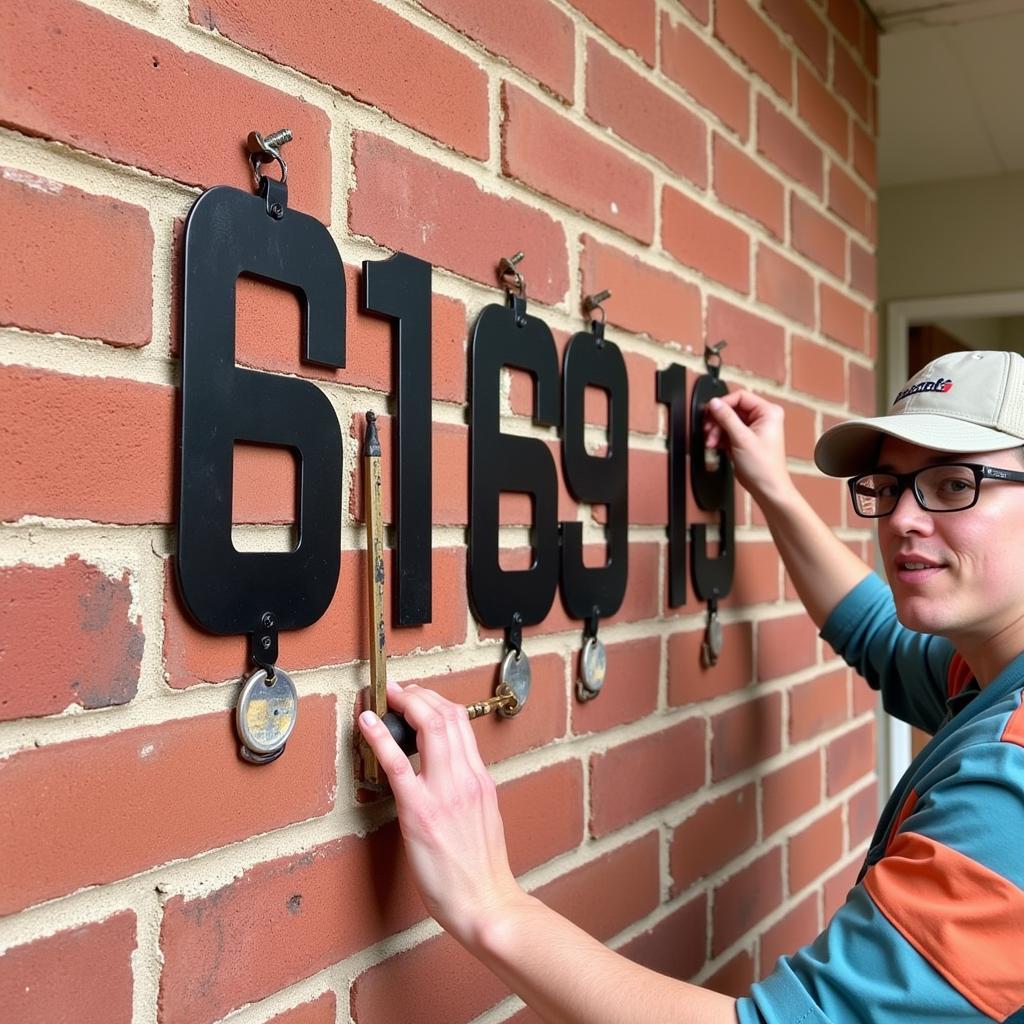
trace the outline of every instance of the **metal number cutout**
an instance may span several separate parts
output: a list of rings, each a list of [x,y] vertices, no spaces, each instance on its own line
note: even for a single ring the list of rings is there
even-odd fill
[[[669,590],[669,607],[679,607],[685,603],[687,590],[686,569],[686,439],[687,435],[686,368],[678,364],[674,364],[656,374],[657,401],[668,406],[669,502],[668,516]]]

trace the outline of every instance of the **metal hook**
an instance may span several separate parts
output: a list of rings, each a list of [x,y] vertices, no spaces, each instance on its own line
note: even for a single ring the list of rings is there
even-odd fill
[[[516,267],[524,258],[524,253],[520,250],[511,257],[502,257],[499,262],[499,278],[504,286],[510,293],[517,292],[522,299],[526,300],[526,289],[525,280]],[[513,284],[509,285],[508,278],[513,278]]]
[[[280,147],[293,139],[292,131],[286,128],[271,133],[264,138],[259,132],[253,131],[249,133],[246,143],[256,188],[259,189],[264,176],[260,169],[263,163],[277,162],[281,170],[280,183],[285,183],[287,179],[287,166],[280,152]]]
[[[719,370],[723,363],[721,350],[728,345],[724,339],[712,346],[706,345],[704,355],[706,367],[710,370]]]
[[[586,312],[591,314],[595,311],[599,311],[601,315],[600,320],[602,324],[606,322],[606,314],[602,304],[612,295],[611,291],[606,289],[594,294],[585,296],[583,304]]]

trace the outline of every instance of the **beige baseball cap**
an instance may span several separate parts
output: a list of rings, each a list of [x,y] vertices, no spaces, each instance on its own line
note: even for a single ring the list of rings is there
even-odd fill
[[[827,430],[817,442],[814,455],[817,467],[830,476],[848,477],[872,470],[875,466],[883,437],[893,436],[926,448],[954,454],[993,451],[1024,445],[1024,356],[1007,351],[968,351],[944,355],[924,366],[896,395],[888,415],[842,423]]]

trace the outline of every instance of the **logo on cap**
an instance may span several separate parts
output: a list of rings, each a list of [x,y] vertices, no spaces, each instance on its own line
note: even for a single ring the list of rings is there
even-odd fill
[[[940,392],[945,393],[950,391],[953,386],[953,380],[941,378],[934,380],[922,381],[901,391],[893,400],[894,405],[904,399],[918,393],[925,392]]]

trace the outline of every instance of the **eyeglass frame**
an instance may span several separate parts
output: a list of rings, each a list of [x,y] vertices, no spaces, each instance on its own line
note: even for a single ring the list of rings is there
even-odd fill
[[[895,511],[904,492],[909,488],[919,508],[932,514],[941,514],[967,510],[977,504],[981,491],[981,479],[995,479],[1012,482],[1024,482],[1024,473],[977,463],[956,462],[946,463],[929,464],[907,473],[898,473],[888,470],[876,470],[853,477],[847,480],[854,512],[860,517],[869,519],[884,518],[890,515]],[[974,496],[969,504],[957,508],[939,509],[931,509],[926,506],[916,484],[918,474],[941,467],[958,467],[970,469],[974,473],[975,485]],[[871,515],[861,512],[858,507],[856,489],[857,482],[867,477],[877,475],[887,475],[895,478],[899,489],[892,507],[889,511],[875,515]]]

